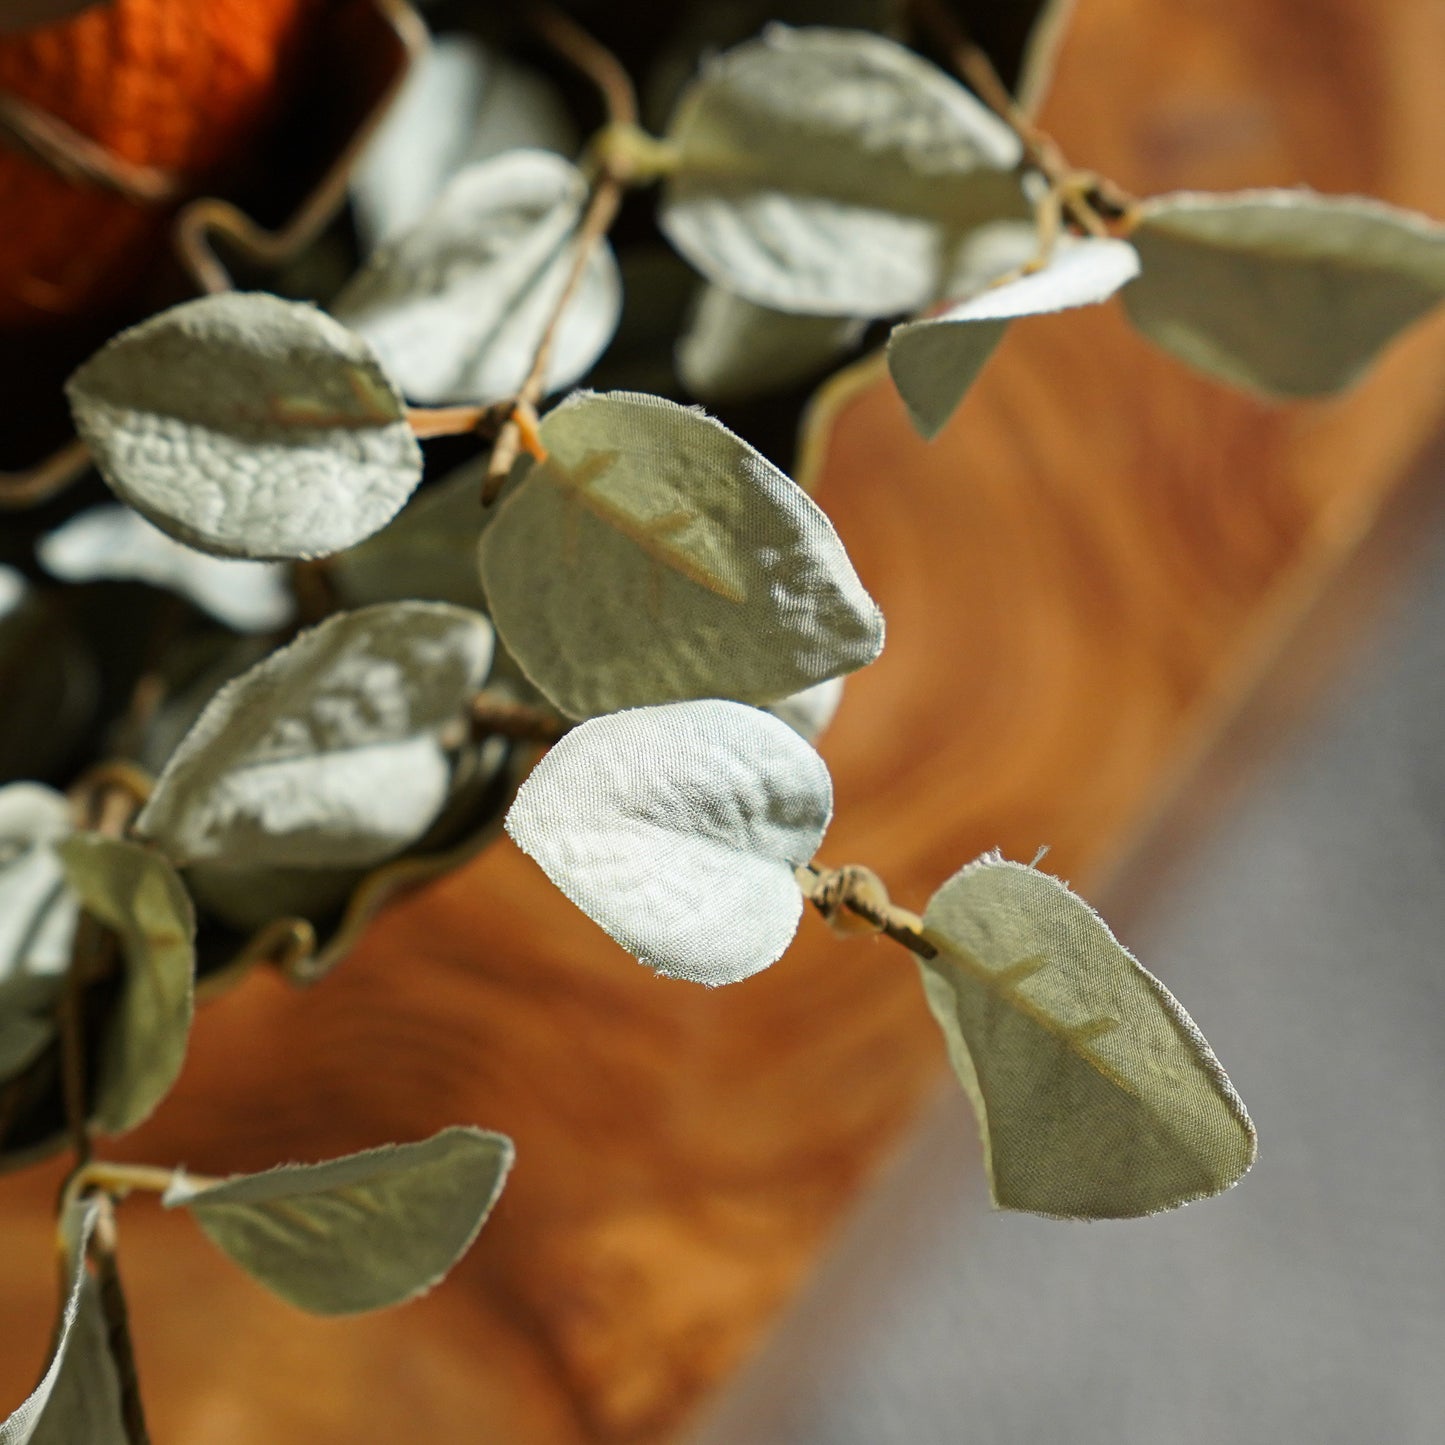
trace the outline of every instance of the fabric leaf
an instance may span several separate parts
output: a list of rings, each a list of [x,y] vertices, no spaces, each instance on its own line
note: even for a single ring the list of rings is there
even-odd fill
[[[111,1357],[96,1282],[86,1264],[86,1250],[103,1206],[97,1199],[80,1200],[63,1223],[68,1286],[48,1368],[33,1392],[0,1426],[0,1445],[127,1445],[121,1410],[119,1384]]]
[[[358,228],[366,253],[417,223],[452,178],[468,166],[516,148],[546,149],[569,155],[576,153],[577,133],[558,91],[548,79],[465,33],[451,32],[434,36],[425,54],[416,60],[360,159],[349,184]]]
[[[660,974],[710,985],[738,982],[775,962],[793,939],[803,902],[793,870],[812,860],[832,813],[832,786],[822,759],[786,724],[766,713],[728,701],[700,701],[631,710],[581,724],[549,751],[521,788],[507,818],[508,833],[562,891],[622,946]]]
[[[215,860],[233,866],[362,867],[401,851],[427,830],[446,798],[451,772],[438,732],[457,718],[491,662],[492,635],[485,618],[460,608],[435,603],[397,602],[334,615],[220,689],[172,755],[136,823],[136,832],[155,841],[178,864]]]
[[[67,391],[75,424],[106,481],[118,496],[178,540],[218,555],[270,559],[325,556],[373,534],[398,511],[420,479],[423,461],[398,394],[366,342],[311,306],[264,294],[228,293],[189,301],[160,313],[113,338],[69,379]]]
[[[868,663],[882,649],[883,623],[825,515],[795,483],[717,421],[674,403],[636,393],[577,394],[543,418],[540,435],[549,453],[498,506],[479,547],[482,577],[499,637],[536,686],[564,713],[580,718],[626,707],[697,697],[725,697],[765,704]]]
[[[66,583],[84,583],[105,580],[139,581],[178,593],[236,631],[268,632],[286,625],[296,611],[283,564],[214,557],[173,540],[135,511],[121,505],[105,505],[82,512],[42,539],[37,548],[37,559],[51,575]]]
[[[495,513],[480,503],[489,457],[485,455],[417,493],[399,515],[379,533],[329,561],[327,576],[348,607],[387,601],[413,599],[447,602],[479,611],[486,610],[486,600],[477,571],[477,549],[483,528]]]
[[[70,808],[64,796],[43,785],[22,782],[0,787],[0,1080],[11,1078],[30,1065],[54,1036],[53,1010],[64,984],[78,912],[77,900],[66,887],[62,865],[56,849],[72,831]]]
[[[502,1189],[513,1158],[513,1145],[505,1136],[469,1127],[452,1127],[424,1141],[380,1147],[320,1164],[286,1166],[197,1188],[180,1175],[163,1198],[168,1207],[185,1207],[213,1244],[267,1288],[298,1308],[320,1314],[348,1314],[402,1304],[434,1286],[470,1247]]]
[[[1256,1135],[1243,1105],[1199,1030],[1170,993],[1123,949],[1091,908],[1056,879],[1027,866],[988,856],[962,869],[935,894],[924,913],[925,936],[938,950],[936,958],[919,960],[929,1004],[946,1037],[951,1060],[978,1113],[994,1200],[1000,1207],[1068,1218],[1119,1218],[1149,1214],[1218,1193],[1237,1181],[1255,1160]]]
[[[970,227],[993,218],[1027,213],[1013,170],[1021,155],[1014,133],[960,85],[918,56],[889,40],[859,31],[773,27],[760,38],[723,53],[684,93],[667,131],[678,157],[663,196],[659,222],[674,245],[706,278],[764,307],[805,313],[873,317],[915,310],[937,299],[952,251]]]
[[[575,254],[574,238],[589,192],[581,171],[561,157],[538,149],[509,152],[460,173],[415,225],[379,249],[338,297],[332,311],[373,346],[388,372],[409,397],[424,403],[486,403],[516,394],[569,277]],[[594,247],[581,281],[554,336],[546,378],[549,391],[567,386],[588,371],[610,342],[621,314],[621,279],[609,245]]]
[[[1175,193],[1148,200],[1132,238],[1143,262],[1143,276],[1124,294],[1129,319],[1150,339],[1190,364],[1236,386],[1277,396],[1315,396],[1339,391],[1358,379],[1388,342],[1445,297],[1445,226],[1414,213],[1358,197],[1320,195],[1306,190],[1263,190],[1224,194]]]
[[[886,350],[889,369],[917,430],[929,440],[936,436],[959,405],[1012,320],[1104,301],[1139,274],[1139,258],[1131,246],[1119,240],[1090,238],[1058,244],[1049,263],[1041,269],[991,287],[941,313],[895,327]]]
[[[729,401],[749,398],[805,381],[851,350],[861,339],[867,323],[850,317],[799,315],[759,306],[718,286],[706,285],[676,351],[678,376],[692,394],[706,401]]]
[[[92,1108],[98,1125],[111,1134],[127,1131],[146,1119],[175,1083],[185,1058],[193,1009],[195,915],[188,894],[169,862],[154,850],[132,842],[79,832],[60,845],[59,850],[69,884],[88,911],[118,935],[125,963],[122,996],[104,1034]]]

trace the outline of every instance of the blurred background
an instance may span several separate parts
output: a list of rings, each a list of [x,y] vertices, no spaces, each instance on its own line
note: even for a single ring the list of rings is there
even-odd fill
[[[653,978],[571,909],[509,844],[392,907],[325,986],[302,994],[261,972],[201,1010],[181,1086],[113,1155],[225,1174],[413,1137],[465,1120],[514,1135],[520,1162],[485,1236],[442,1289],[405,1309],[352,1321],[311,1320],[272,1299],[144,1200],[125,1207],[121,1253],[155,1439],[201,1445],[411,1439],[529,1445],[870,1445],[1037,1441],[1420,1441],[1441,1438],[1442,1145],[1438,733],[1442,642],[1445,323],[1419,326],[1346,398],[1275,409],[1218,388],[1140,343],[1112,307],[1016,326],[947,432],[923,445],[888,386],[864,378],[829,395],[798,458],[793,421],[808,389],[726,418],[782,461],[801,459],[890,626],[885,657],[853,681],[824,747],[839,797],[825,861],[870,864],[909,907],[984,849],[1035,856],[1100,904],[1123,939],[1189,1005],[1252,1109],[1261,1132],[1261,1163],[1232,1193],[1169,1217],[1126,1225],[1064,1225],[988,1213],[973,1119],[953,1091],[909,961],[883,943],[837,941],[813,918],[777,968],[718,994]],[[1137,192],[1295,184],[1375,195],[1445,218],[1442,0],[1078,0],[1041,118],[1071,155]],[[379,0],[114,0],[60,25],[0,38],[0,92],[56,114],[136,167],[197,177],[297,244],[284,266],[236,270],[240,281],[323,295],[364,242],[364,202],[330,221],[360,129],[405,65],[410,12]],[[173,248],[174,195],[138,205],[38,162],[9,127],[0,156],[0,364],[11,493],[65,440],[59,378],[116,327],[194,289]],[[54,1302],[51,1213],[64,1166],[54,1161],[0,1177],[0,1405],[22,1399],[43,1360]],[[666,90],[723,24],[744,35],[769,16],[842,22],[830,6],[638,3],[569,7]],[[59,724],[97,695],[18,691],[81,619],[29,614],[0,708],[0,740],[41,748],[24,773],[60,777],[86,749]],[[687,306],[693,282],[647,257],[645,201],[623,218],[635,352],[619,352],[611,384],[678,386],[638,365]],[[0,553],[49,604],[27,557],[36,536],[99,495],[96,481],[0,515]],[[1039,5],[959,5],[1006,62]],[[512,7],[447,2],[426,11],[442,32],[505,33]],[[554,64],[565,132],[596,124],[595,101]],[[494,77],[494,125],[519,105]],[[91,687],[119,687],[112,648]]]

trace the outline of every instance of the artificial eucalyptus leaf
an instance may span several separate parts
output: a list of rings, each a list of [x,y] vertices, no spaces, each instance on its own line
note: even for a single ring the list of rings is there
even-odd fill
[[[1048,263],[1036,271],[996,284],[939,314],[898,326],[892,331],[887,350],[888,367],[916,429],[926,438],[934,438],[951,417],[1013,319],[1102,302],[1139,274],[1139,256],[1128,243],[1111,239],[1089,238],[1058,243]]]
[[[271,1291],[299,1308],[318,1314],[346,1314],[387,1307],[410,1300],[436,1284],[470,1247],[500,1193],[513,1158],[513,1145],[505,1136],[469,1127],[452,1127],[424,1141],[378,1148],[319,1164],[286,1166],[197,1188],[181,1174],[163,1198],[168,1207],[185,1207],[216,1246]]]
[[[72,376],[66,387],[74,421],[105,479],[118,496],[180,542],[220,555],[268,559],[324,556],[354,544],[382,527],[401,507],[422,476],[421,451],[405,419],[404,402],[365,341],[311,306],[259,293],[227,293],[181,303],[114,337]]]
[[[830,725],[842,701],[844,682],[842,678],[829,679],[774,703],[767,710],[784,722],[809,743],[813,743]]]
[[[186,870],[186,883],[199,909],[236,931],[251,934],[277,919],[298,916],[315,924],[336,916],[366,874],[364,869],[265,866],[261,867],[230,867],[201,863]]]
[[[43,538],[37,546],[37,559],[50,574],[64,583],[84,583],[106,580],[140,581],[180,594],[229,627],[242,632],[266,632],[284,626],[296,612],[284,564],[212,556],[172,539],[131,508],[109,503],[80,513]]]
[[[482,578],[499,636],[535,684],[568,716],[583,717],[639,705],[700,697],[728,697],[764,704],[871,662],[883,645],[883,622],[825,515],[795,483],[722,425],[693,409],[637,393],[576,394],[544,418],[540,433],[548,453],[500,504],[479,546]]]
[[[485,610],[486,600],[477,572],[477,549],[483,527],[495,513],[480,503],[490,456],[484,456],[419,491],[395,519],[374,536],[328,562],[326,575],[346,605],[355,607],[385,601],[412,599],[448,602],[476,610]]]
[[[919,960],[929,1004],[947,1039],[951,1060],[978,1114],[994,1201],[1001,1207],[1069,1218],[1114,1218],[1146,1215],[1218,1193],[1237,1181],[1255,1159],[1256,1135],[1243,1105],[1199,1030],[1173,996],[1118,943],[1098,915],[1058,880],[1027,866],[988,856],[962,869],[935,894],[924,913],[925,936],[938,950],[936,958]]]
[[[801,315],[759,306],[716,285],[706,284],[676,351],[677,374],[691,393],[707,401],[731,401],[749,398],[804,381],[829,366],[859,343],[867,323],[850,317]]]
[[[377,251],[333,304],[334,314],[372,344],[389,374],[409,397],[423,403],[487,403],[517,393],[569,279],[576,253],[575,234],[587,200],[588,184],[579,170],[563,157],[541,150],[517,150],[468,168],[456,177],[417,223]],[[604,351],[616,329],[622,305],[620,278],[610,247],[604,243],[591,250],[584,274],[554,334],[546,379],[549,391],[564,387],[581,377]]]
[[[825,28],[794,30],[773,26],[763,36],[715,58],[683,95],[667,131],[677,157],[665,187],[659,223],[677,249],[710,280],[764,307],[805,313],[873,317],[914,310],[937,298],[953,250],[970,227],[1001,216],[1027,214],[1013,169],[1020,157],[1020,143],[1009,128],[947,75],[905,48],[874,34]]]
[[[484,616],[438,603],[396,602],[334,615],[219,690],[168,762],[135,826],[179,864],[213,860],[232,867],[298,866],[319,868],[365,866],[398,852],[424,833],[445,801],[451,771],[438,733],[457,718],[491,663],[492,633]]]
[[[74,902],[65,897],[64,872],[55,849],[73,830],[70,806],[63,794],[41,784],[22,782],[0,787],[0,987],[21,976],[63,975],[68,964],[76,911]]]
[[[0,565],[0,751],[0,784],[17,779],[61,775],[78,765],[76,756],[95,722],[100,685],[100,671],[92,644],[75,622],[74,610],[56,589],[31,588],[19,572]],[[36,719],[44,718],[44,727],[36,727]]]
[[[577,134],[561,96],[548,79],[466,34],[448,33],[434,37],[425,54],[417,60],[359,161],[350,183],[357,226],[367,252],[416,223],[441,193],[449,180],[466,167],[515,148],[546,149],[569,155],[576,151]]]
[[[96,1283],[86,1264],[86,1252],[104,1204],[93,1198],[76,1202],[62,1221],[65,1255],[66,1293],[46,1372],[30,1396],[0,1425],[0,1445],[128,1445],[121,1412],[119,1384],[109,1347]]]
[[[1445,225],[1408,211],[1358,197],[1321,195],[1305,190],[1260,190],[1226,194],[1177,193],[1145,201],[1132,239],[1143,262],[1143,276],[1124,295],[1129,318],[1150,339],[1188,363],[1237,386],[1278,396],[1313,396],[1336,392],[1358,379],[1388,342],[1445,297]]]
[[[150,847],[91,833],[76,833],[58,847],[68,882],[87,911],[117,934],[124,958],[124,983],[118,1008],[103,1037],[92,1108],[99,1127],[112,1134],[132,1129],[148,1116],[171,1088],[184,1062],[193,1008],[195,917],[187,890],[167,860]]]
[[[626,949],[660,974],[713,986],[740,981],[777,961],[796,932],[803,904],[794,869],[814,857],[832,813],[832,784],[822,759],[786,724],[767,713],[733,702],[710,700],[641,708],[593,719],[575,728],[548,752],[521,788],[506,819],[508,833],[566,895]]]
[[[0,1081],[13,1077],[32,1063],[54,1036],[53,1009],[64,983],[78,912],[77,900],[66,887],[62,865],[56,849],[72,831],[69,805],[63,795],[34,783],[15,783],[0,789]]]

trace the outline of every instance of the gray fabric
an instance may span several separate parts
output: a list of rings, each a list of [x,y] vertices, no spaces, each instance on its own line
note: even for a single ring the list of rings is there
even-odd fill
[[[1438,1445],[1445,1428],[1445,928],[1445,559],[1438,555],[1370,653],[1346,672],[1313,723],[1282,745],[1229,816],[1120,933],[1185,1001],[1218,1050],[1260,1128],[1260,1163],[1223,1198],[1146,1221],[1081,1226],[989,1213],[983,1165],[966,1101],[950,1093],[855,1218],[806,1297],[700,1431],[694,1445],[1238,1445]]]

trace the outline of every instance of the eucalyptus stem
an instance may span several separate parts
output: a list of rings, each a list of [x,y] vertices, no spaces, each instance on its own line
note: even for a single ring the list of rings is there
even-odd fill
[[[1105,236],[1110,234],[1100,210],[1128,219],[1136,203],[1134,197],[1108,178],[1074,169],[1055,139],[1039,127],[1015,99],[984,49],[975,41],[942,0],[908,0],[913,15],[947,53],[950,64],[992,111],[1005,121],[1021,142],[1027,163],[1043,174],[1072,220],[1090,235]]]
[[[559,741],[575,724],[549,710],[483,692],[473,696],[469,710],[470,732],[474,741],[491,736],[549,744]]]
[[[21,510],[40,505],[61,494],[84,475],[91,463],[90,452],[84,443],[76,439],[62,446],[35,466],[22,471],[0,472],[0,511]]]
[[[593,151],[599,170],[577,233],[571,268],[540,339],[529,370],[498,433],[489,462],[482,495],[484,506],[496,500],[523,447],[538,457],[546,456],[536,432],[536,408],[546,392],[546,376],[559,326],[579,288],[595,248],[605,239],[617,217],[625,191],[638,175],[626,159],[625,147],[602,145]],[[635,130],[639,114],[635,89],[624,67],[610,51],[562,12],[548,4],[537,4],[529,10],[527,18],[540,37],[595,85],[607,114],[603,135]]]
[[[937,949],[925,935],[923,921],[918,915],[891,902],[882,880],[865,866],[849,865],[835,869],[820,869],[810,864],[796,869],[795,875],[805,896],[835,931],[845,934],[880,933],[920,956],[929,959],[937,956]]]

